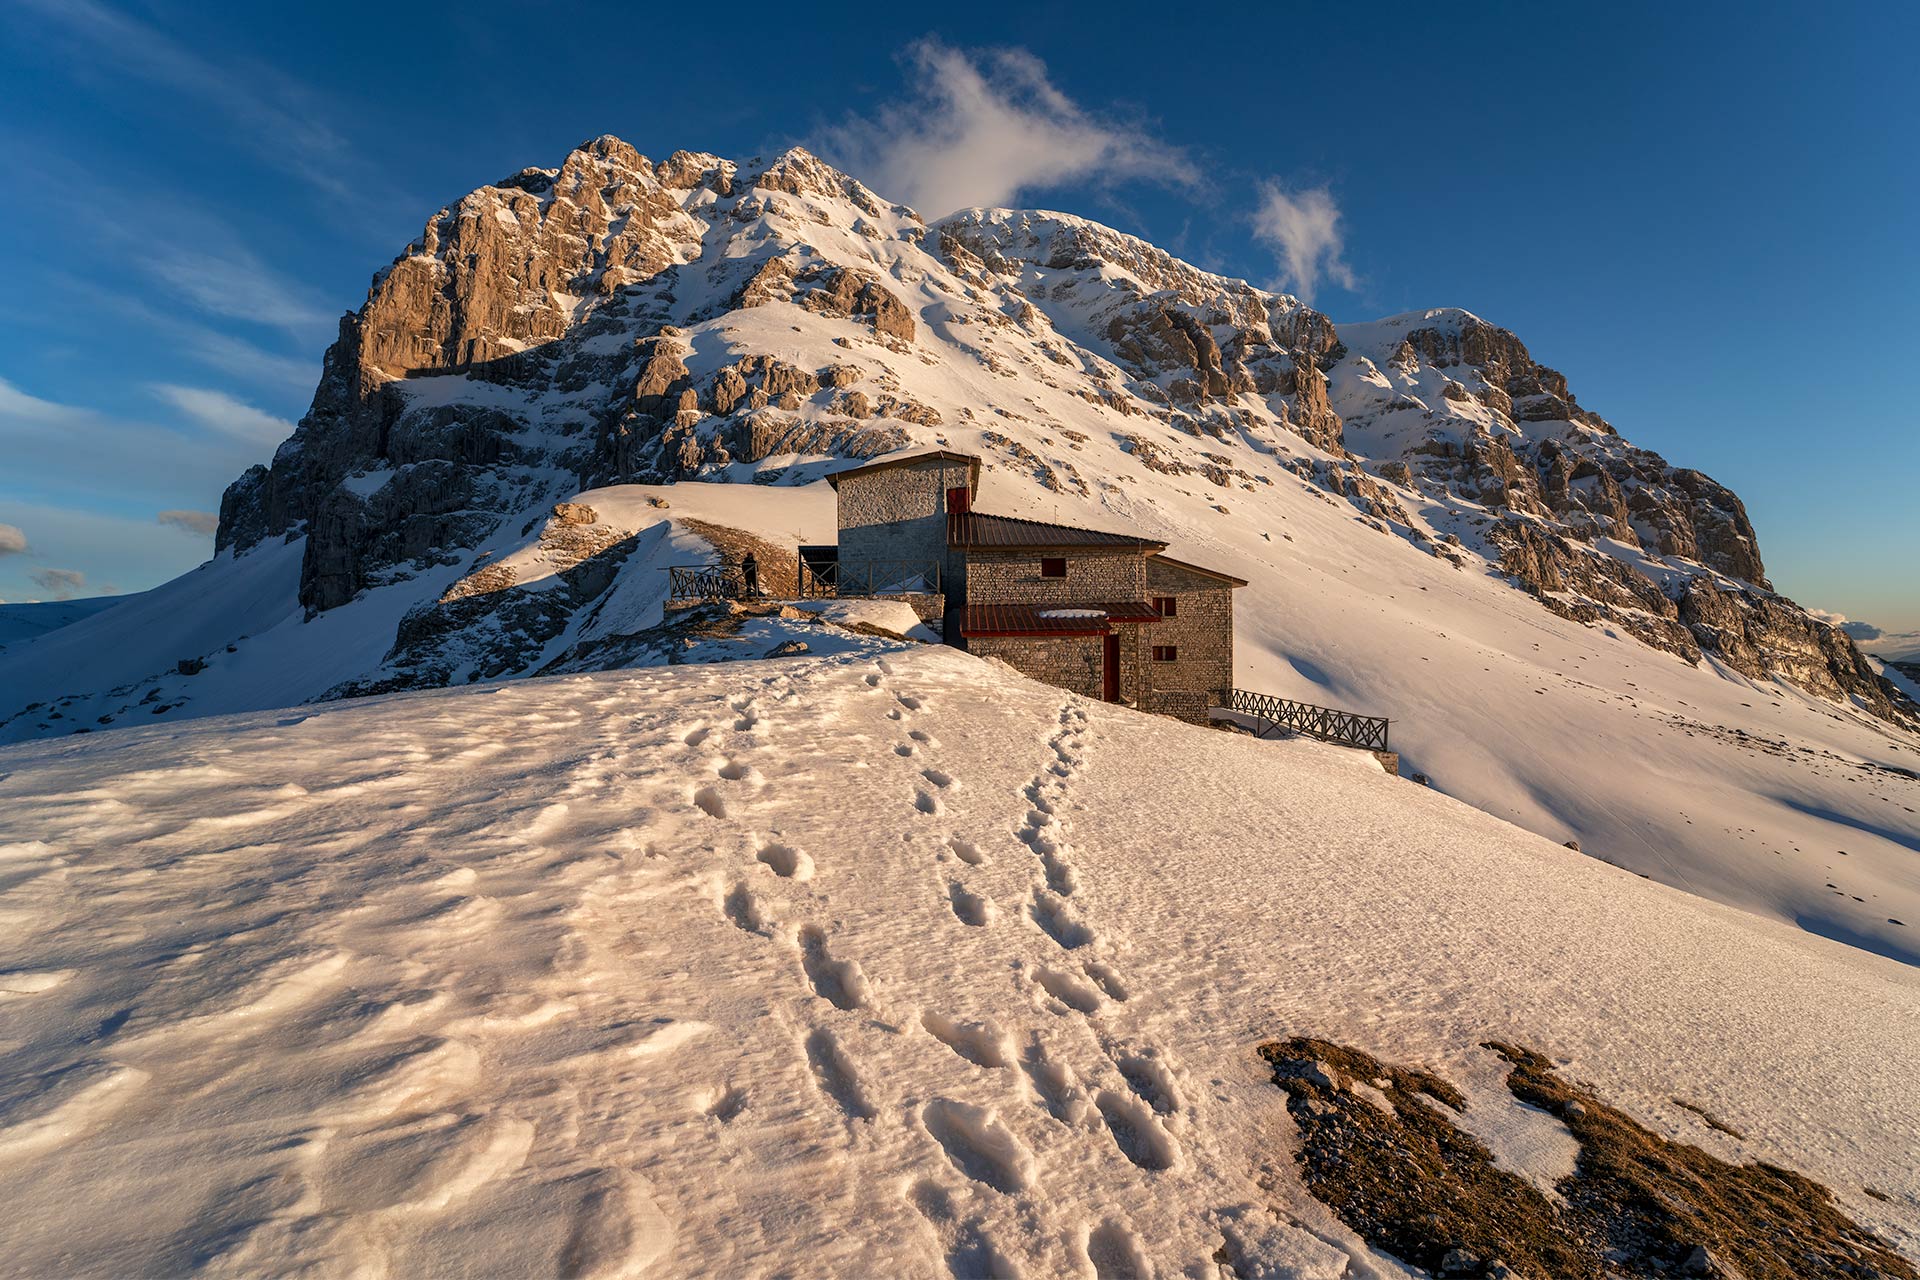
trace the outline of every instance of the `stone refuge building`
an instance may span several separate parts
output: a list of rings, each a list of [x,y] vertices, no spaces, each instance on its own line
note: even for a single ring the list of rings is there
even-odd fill
[[[837,494],[839,543],[799,549],[802,588],[847,595],[894,595],[909,600],[927,622],[939,621],[945,641],[972,653],[1000,658],[1025,674],[1074,692],[1200,723],[1227,700],[1233,684],[1233,593],[1245,580],[1165,556],[1166,544],[1147,538],[990,514],[975,509],[982,462],[972,455],[936,450],[857,466],[828,477]]]

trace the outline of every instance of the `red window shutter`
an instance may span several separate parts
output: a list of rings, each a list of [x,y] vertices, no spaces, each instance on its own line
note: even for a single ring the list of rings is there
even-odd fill
[[[971,490],[965,486],[949,487],[946,491],[946,505],[948,514],[966,514],[970,512]]]
[[[1177,646],[1169,645],[1155,645],[1152,650],[1153,660],[1157,662],[1173,662],[1178,660]]]
[[[1177,617],[1177,597],[1171,597],[1163,596],[1154,598],[1154,606],[1156,613],[1163,617]]]
[[[1067,560],[1063,557],[1046,557],[1041,559],[1041,576],[1049,578],[1063,578],[1067,576]]]

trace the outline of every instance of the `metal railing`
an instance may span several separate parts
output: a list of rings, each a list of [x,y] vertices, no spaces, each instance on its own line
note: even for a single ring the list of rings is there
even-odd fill
[[[848,564],[803,553],[798,560],[799,594],[803,597],[856,597],[860,596],[938,594],[941,590],[941,566],[938,560],[906,559],[859,560]]]
[[[1286,729],[1332,743],[1376,751],[1388,751],[1390,720],[1285,699],[1234,688],[1225,709],[1249,716],[1257,722],[1256,735],[1263,737],[1279,729]]]
[[[669,603],[699,602],[748,598],[743,570],[737,564],[669,566]]]

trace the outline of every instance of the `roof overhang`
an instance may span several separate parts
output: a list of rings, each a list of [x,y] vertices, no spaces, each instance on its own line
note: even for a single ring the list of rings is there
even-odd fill
[[[1249,586],[1248,580],[1167,556],[1163,552],[1154,554],[1150,559],[1163,562],[1174,567],[1219,580],[1236,588]]]

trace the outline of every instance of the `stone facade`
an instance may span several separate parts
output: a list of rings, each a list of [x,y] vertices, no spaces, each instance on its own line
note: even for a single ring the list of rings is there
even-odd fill
[[[969,638],[966,650],[978,656],[997,658],[1029,677],[1096,700],[1101,699],[1103,690],[1104,637],[1099,635],[1073,636],[980,636]]]
[[[1143,703],[1143,709],[1204,723],[1212,706],[1220,705],[1233,683],[1233,645],[1232,641],[1233,581],[1156,556],[1145,561],[1147,599],[1172,598],[1175,612],[1149,627],[1151,647],[1172,647],[1178,656],[1172,661],[1154,661],[1148,652],[1150,693]]]
[[[1031,604],[1140,601],[1146,585],[1145,557],[1138,549],[1074,548],[1041,550],[995,551],[972,549],[965,552],[967,598],[971,600]],[[1065,578],[1044,577],[1042,560],[1048,558],[1065,559]]]
[[[970,466],[940,454],[886,466],[858,469],[845,475],[838,483],[839,536],[839,571],[843,582],[866,584],[870,571],[879,576],[876,585],[884,585],[884,576],[901,561],[941,565],[944,580],[949,562],[946,532],[946,489],[971,485]],[[940,584],[948,595],[956,594],[953,586],[944,581]]]

